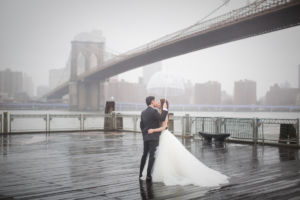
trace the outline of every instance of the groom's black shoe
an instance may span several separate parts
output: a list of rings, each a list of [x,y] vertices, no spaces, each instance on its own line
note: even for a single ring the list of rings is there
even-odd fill
[[[146,179],[147,182],[151,182],[152,181],[152,177],[151,176],[147,176]]]

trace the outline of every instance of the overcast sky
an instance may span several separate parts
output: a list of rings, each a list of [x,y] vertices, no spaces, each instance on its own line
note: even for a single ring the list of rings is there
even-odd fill
[[[25,72],[33,77],[35,86],[48,84],[48,70],[55,68],[61,68],[65,66],[70,52],[70,42],[77,34],[94,30],[102,30],[108,48],[117,52],[122,52],[126,51],[193,24],[224,2],[223,0],[0,0],[0,69],[9,68]],[[232,95],[234,80],[249,79],[257,81],[258,97],[262,97],[272,84],[288,81],[293,88],[298,85],[297,67],[300,63],[300,26],[213,47],[163,61],[164,69],[180,73],[185,79],[194,82],[204,82],[210,80],[220,81],[222,88]],[[247,0],[231,0],[228,4],[215,14],[215,16],[246,5]],[[137,81],[142,71],[138,69],[119,76],[130,81]]]

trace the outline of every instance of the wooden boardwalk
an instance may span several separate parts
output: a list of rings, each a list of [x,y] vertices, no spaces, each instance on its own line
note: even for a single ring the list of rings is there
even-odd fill
[[[205,145],[199,140],[183,140],[184,146],[205,164],[214,169],[218,170],[231,177],[229,184],[219,188],[207,188],[192,186],[165,186],[161,183],[148,184],[144,181],[140,182],[138,178],[139,163],[142,151],[142,141],[141,134],[123,133],[83,132],[85,133],[57,133],[48,135],[42,134],[13,135],[6,137],[1,136],[0,161],[0,199],[137,199],[249,199],[300,199],[300,151],[295,149],[234,144],[229,143],[224,147],[209,146]]]

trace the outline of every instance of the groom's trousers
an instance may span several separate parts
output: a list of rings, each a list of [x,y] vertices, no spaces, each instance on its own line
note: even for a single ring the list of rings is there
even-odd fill
[[[151,177],[152,170],[155,158],[155,152],[157,147],[159,143],[159,140],[151,140],[149,141],[144,141],[144,146],[143,155],[141,159],[140,170],[140,176],[141,176],[145,165],[148,153],[149,153],[149,158],[147,172],[147,177]]]

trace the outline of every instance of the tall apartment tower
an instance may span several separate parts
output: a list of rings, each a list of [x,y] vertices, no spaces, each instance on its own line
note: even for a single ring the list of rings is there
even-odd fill
[[[234,96],[233,98],[234,104],[239,105],[251,105],[256,104],[256,83],[255,81],[247,80],[243,80],[239,81],[236,81],[234,84]]]

